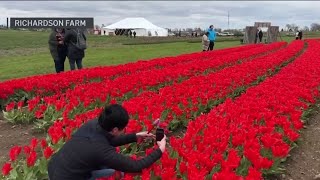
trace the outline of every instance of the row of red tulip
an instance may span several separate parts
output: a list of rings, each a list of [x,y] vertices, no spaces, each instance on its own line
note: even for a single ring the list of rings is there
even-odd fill
[[[133,97],[141,92],[158,85],[165,85],[178,82],[182,79],[186,79],[204,71],[212,69],[216,69],[224,65],[233,64],[238,60],[244,59],[261,53],[279,48],[285,44],[283,43],[275,43],[266,47],[247,49],[241,52],[232,52],[227,55],[223,54],[220,56],[207,57],[207,59],[197,58],[197,56],[193,56],[193,60],[183,64],[179,64],[169,67],[161,69],[150,68],[147,70],[120,77],[114,80],[109,80],[93,84],[81,85],[78,87],[67,91],[61,96],[55,97],[52,99],[47,99],[46,105],[51,101],[56,108],[58,107],[54,102],[57,102],[55,98],[60,99],[60,101],[64,101],[66,104],[61,105],[60,107],[67,107],[64,112],[65,116],[71,111],[67,108],[73,109],[82,102],[85,108],[86,107],[98,99],[104,102],[109,99],[115,99],[122,97],[128,93]],[[177,61],[183,61],[182,59]]]
[[[139,71],[147,70],[151,67],[157,67],[160,69],[165,66],[178,64],[190,61],[197,57],[200,59],[204,59],[212,55],[220,56],[221,55],[232,52],[238,52],[247,49],[261,46],[263,45],[248,45],[240,47],[236,47],[218,50],[210,53],[198,53],[186,54],[174,57],[156,58],[152,60],[146,61],[140,60],[136,62],[132,63],[128,63],[124,65],[120,65],[103,67],[87,68],[82,70],[76,71],[70,71],[58,74],[38,75],[19,79],[15,79],[2,82],[0,82],[0,99],[5,100],[9,98],[13,95],[19,90],[29,93],[37,95],[43,95],[62,92],[67,89],[74,85],[90,82],[93,79],[97,78],[101,80],[108,79],[113,79],[117,77]]]
[[[299,119],[302,117],[303,111],[307,109],[309,105],[315,103],[315,99],[319,98],[320,74],[320,52],[316,50],[320,48],[320,43],[313,40],[308,40],[308,47],[304,54],[298,58],[291,64],[281,70],[280,73],[256,86],[250,88],[241,96],[233,101],[229,99],[224,103],[212,110],[209,114],[200,116],[194,121],[189,123],[184,137],[180,139],[172,138],[170,142],[174,149],[179,155],[180,168],[180,172],[191,178],[197,176],[200,180],[214,171],[213,179],[242,179],[241,175],[246,177],[246,179],[262,179],[262,171],[270,169],[276,171],[282,158],[287,156],[290,149],[290,145],[299,138],[299,131],[303,126],[303,122]]]
[[[24,111],[14,111],[15,102],[9,103],[6,109],[8,111],[13,110],[13,112],[8,115],[6,113],[6,118],[15,117],[20,121],[23,120],[22,116],[28,118],[27,122],[30,122],[30,118],[34,119],[36,118],[46,118],[39,124],[43,123],[47,126],[50,125],[50,121],[55,120],[51,117],[57,117],[72,118],[69,114],[75,114],[87,111],[97,106],[103,105],[107,100],[120,98],[120,99],[125,100],[126,98],[126,94],[130,94],[130,97],[135,96],[146,89],[152,88],[156,90],[163,85],[167,85],[171,83],[184,80],[204,71],[212,69],[216,70],[219,67],[228,65],[230,66],[236,64],[237,60],[243,59],[243,61],[247,61],[249,57],[280,48],[286,44],[282,42],[260,47],[254,47],[245,51],[241,52],[232,53],[225,55],[199,60],[196,58],[189,62],[171,66],[159,70],[155,67],[141,72],[133,73],[118,78],[112,81],[108,79],[101,82],[79,85],[73,89],[68,90],[62,94],[57,94],[53,96],[44,97],[42,102],[40,96],[38,96],[28,101],[28,110]],[[23,104],[21,101],[17,103],[19,110]],[[56,109],[53,111],[47,111],[51,109],[52,106]],[[33,114],[33,118],[29,115],[31,111]],[[15,115],[18,113],[22,115],[20,116]],[[202,65],[204,61],[206,65]],[[16,122],[13,118],[12,122]],[[184,60],[178,60],[181,62]]]
[[[230,99],[207,115],[203,115],[189,123],[187,133],[183,139],[170,138],[170,143],[174,150],[170,152],[171,157],[166,153],[161,160],[161,165],[155,165],[142,173],[141,179],[149,179],[155,176],[165,179],[232,179],[262,179],[262,173],[263,169],[276,170],[279,164],[275,163],[280,161],[276,158],[285,156],[289,146],[277,138],[281,137],[279,133],[272,134],[271,132],[275,130],[274,125],[270,130],[266,121],[262,123],[254,120],[263,118],[263,116],[257,117],[257,109],[263,109],[267,115],[277,114],[277,111],[273,112],[279,103],[278,101],[274,101],[273,107],[268,107],[268,98],[264,98],[259,96],[272,97],[272,100],[276,100],[273,96],[273,91],[269,94],[262,94],[271,87],[274,91],[278,87],[273,84],[281,84],[286,91],[290,91],[284,82],[277,82],[278,78],[277,74],[276,77],[268,79],[261,85],[255,86],[233,102],[238,102],[229,107],[227,106],[232,103]],[[290,127],[285,118],[280,118],[275,122],[284,127],[288,127],[284,131],[292,141],[296,140],[297,134],[289,129]],[[265,136],[260,139],[262,143],[266,143],[271,150],[274,156],[268,157],[269,150],[259,148],[259,142],[255,138],[260,136],[263,132]],[[289,76],[294,72],[287,74],[293,69],[285,68],[281,74],[288,77],[281,77],[289,84],[295,84]],[[302,61],[308,57],[314,60],[314,57],[307,53],[291,66],[294,68],[304,64]],[[311,89],[310,94],[318,87],[314,82],[319,81],[320,76],[304,88]],[[297,41],[293,43],[301,49],[303,45],[302,41]],[[137,122],[128,131],[141,128]],[[312,48],[306,52],[313,52],[315,48],[319,48],[315,44],[311,43]],[[282,105],[282,109],[291,103],[287,98],[282,100],[290,102]],[[301,122],[295,121],[293,125],[301,128]],[[124,179],[133,179],[133,175],[127,174]],[[279,99],[283,96],[281,91],[276,91]],[[148,104],[142,102],[136,104],[141,104],[147,107],[152,103]],[[265,106],[260,107],[254,106],[260,102]],[[301,83],[305,83],[305,76],[302,76]],[[298,121],[301,113],[294,116]],[[158,99],[149,95],[148,99]],[[297,97],[296,100],[299,100],[299,93],[295,93]],[[315,73],[320,71],[314,69],[311,72]],[[292,105],[300,105],[298,101]],[[313,103],[312,98],[307,99]],[[288,98],[294,93],[292,91]],[[306,93],[303,97],[308,97]],[[164,100],[169,97],[163,97]],[[274,162],[269,158],[273,158]],[[180,91],[176,88],[175,91]],[[258,61],[252,61],[251,63]],[[269,84],[266,86],[262,85]]]
[[[48,133],[50,138],[57,149],[63,144],[63,142],[70,138],[73,131],[81,126],[85,122],[96,117],[101,110],[100,108],[95,110],[81,115],[77,115],[74,120],[64,119],[60,121],[56,121],[53,126],[50,127]],[[281,50],[275,53],[279,56],[281,54],[283,59],[279,58],[282,62],[287,60],[290,56],[295,56],[293,55],[303,48],[303,42],[297,42],[290,45],[285,51]],[[142,126],[139,126],[140,123],[148,124],[149,121],[143,121],[138,122],[138,121],[131,120],[128,128],[127,129],[127,133],[133,130],[138,131],[142,130]],[[171,160],[167,154],[162,158],[163,168],[169,161],[169,164],[177,160]],[[261,59],[259,60],[254,60],[251,62],[246,63],[260,62],[258,63],[263,64],[270,61],[264,61],[272,59]],[[280,61],[273,57],[274,60],[268,64],[274,63],[274,66],[279,65]],[[251,65],[251,69],[259,72],[259,68],[257,68]],[[292,54],[287,57],[282,55],[287,53]],[[151,172],[145,173],[145,176],[150,173]],[[141,107],[145,105],[142,102]],[[173,169],[172,166],[166,166]],[[176,175],[171,177],[176,178]],[[268,70],[265,68],[265,72]],[[200,77],[198,80],[201,81]],[[264,66],[259,66],[262,67]]]
[[[143,97],[154,99],[155,105],[161,105],[161,102],[171,105],[170,101],[174,99],[170,93],[175,93],[174,97],[179,94],[180,100],[184,100],[181,96],[182,92],[195,93],[195,91],[186,91],[182,84],[189,87],[189,89],[196,88],[195,84],[203,84],[196,90],[204,95],[212,84],[207,84],[207,88],[203,82],[212,83],[208,77],[215,78],[219,77],[224,79],[216,79],[215,83],[227,81],[232,83],[225,83],[218,84],[222,91],[216,91],[212,92],[206,96],[200,96],[206,101],[208,98],[223,97],[216,94],[219,92],[226,95],[237,87],[246,85],[265,73],[269,69],[279,65],[290,57],[294,56],[301,49],[304,44],[300,41],[296,41],[287,48],[278,52],[271,54],[274,58],[265,57],[256,59],[252,61],[247,62],[240,65],[223,70],[227,75],[223,76],[223,74],[217,75],[213,73],[206,76],[201,76],[192,78],[180,84],[175,84],[168,88],[164,88],[159,91],[161,96],[153,96],[157,93],[149,93],[149,96],[141,95]],[[43,156],[39,154],[41,158],[37,159],[34,146],[35,142],[30,143],[31,153],[24,153],[27,155],[25,163],[32,168],[26,168],[18,167],[17,158],[21,150],[18,146],[11,151],[11,159],[15,163],[11,166],[8,162],[2,170],[12,178],[17,170],[32,172],[30,176],[35,177],[46,175],[40,165],[45,165],[45,159],[51,155],[55,151],[60,148],[63,143],[70,138],[73,131],[81,126],[85,122],[96,117],[101,110],[101,107],[92,111],[82,114],[76,115],[72,121],[67,118],[61,120],[57,120],[50,128],[48,132],[48,141],[50,145],[43,146]],[[143,172],[142,179],[146,179],[150,178],[150,170],[152,170],[154,175],[162,177],[164,179],[178,179],[188,172],[188,179],[203,179],[202,175],[207,175],[207,170],[211,167],[214,162],[210,162],[210,159],[204,159],[209,156],[199,153],[199,155],[186,157],[185,154],[181,154],[182,150],[180,145],[180,149],[176,149],[180,157],[178,160],[173,150],[170,154],[165,154],[161,160],[161,165],[156,165]],[[137,107],[147,107],[151,104],[146,105],[142,101],[134,106],[140,110],[137,113],[146,118],[140,122],[131,120],[128,129],[133,128],[137,131],[144,126],[148,126],[149,122],[144,114],[152,112],[157,113],[157,109],[153,108],[148,111]],[[235,167],[235,163],[239,161],[236,151],[229,151],[228,160],[220,166],[231,169]],[[221,131],[217,139],[211,139],[213,143],[206,141],[206,144],[210,144],[217,145],[211,149],[224,149],[223,136],[229,132],[221,132]],[[171,143],[173,147],[177,148],[178,142],[189,148],[191,144],[201,142],[201,138],[191,139],[182,144],[180,140],[172,139]],[[203,170],[196,168],[198,162],[192,159],[200,158],[200,154],[203,162],[208,162]],[[195,130],[199,128],[190,123],[188,131]],[[189,104],[197,107],[203,101],[193,101],[198,104]],[[224,76],[229,76],[234,78],[234,85],[230,78]],[[184,93],[184,99],[188,99],[188,94]],[[126,179],[131,179],[132,175],[126,175]],[[220,163],[220,156],[214,156]],[[175,170],[177,162],[181,165]],[[237,73],[240,75],[239,77],[231,75]],[[256,168],[250,171],[252,171],[257,174]],[[134,115],[131,107],[130,111],[131,115]],[[170,99],[163,99],[162,96],[168,97]],[[274,54],[278,54],[278,58],[275,58]],[[203,152],[212,154],[208,150]],[[242,72],[239,67],[245,68]],[[209,132],[207,137],[212,137]],[[131,99],[127,103],[135,101]],[[231,91],[227,87],[233,88]],[[139,126],[140,123],[146,125]],[[236,111],[236,108],[231,109]],[[184,158],[181,163],[181,158]],[[11,170],[12,166],[15,169]],[[178,101],[182,103],[183,101]]]
[[[239,76],[238,84],[234,84],[236,87],[232,87],[232,78],[226,82],[218,78],[227,77],[231,74],[230,73],[234,74],[235,70],[242,72],[251,71],[258,72],[263,75],[269,68],[273,68],[276,66],[292,57],[303,48],[303,42],[291,43],[287,48],[286,48],[267,55],[239,65],[225,69],[221,71],[207,75],[196,76],[179,84],[176,84],[159,89],[159,94],[155,92],[145,91],[139,96],[123,102],[123,106],[128,110],[129,114],[133,117],[137,114],[139,114],[139,122],[132,119],[128,125],[127,132],[142,130],[143,126],[140,126],[143,124],[148,127],[151,126],[151,122],[147,119],[157,118],[161,116],[161,113],[165,112],[166,107],[169,109],[175,109],[175,106],[171,107],[170,104],[180,104],[176,102],[185,102],[190,95],[190,92],[186,95],[184,92],[189,88],[192,90],[194,84],[203,84],[202,88],[206,87],[202,91],[201,88],[194,91],[192,97],[205,93],[216,85],[208,80],[211,78],[217,82],[222,82],[217,89],[221,88],[221,92],[215,91],[211,92],[212,98],[219,93],[221,93],[225,96],[232,91],[227,88],[235,88],[244,85],[241,81],[251,78],[251,81],[258,78],[253,73],[252,77],[244,75],[245,76]],[[55,144],[66,136],[69,137],[72,131],[82,125],[83,119],[76,115],[73,121],[64,116],[62,121],[55,121],[53,125],[49,129],[49,135]],[[167,122],[162,122],[162,126],[168,124],[172,118],[167,116]],[[198,107],[199,102],[194,101],[195,104],[189,104],[194,108]],[[246,66],[247,63],[251,69],[247,68],[245,70],[241,69]],[[169,88],[172,87],[172,91],[165,91],[165,89]],[[203,96],[199,96],[205,100],[209,100]],[[147,107],[149,111],[144,111],[145,107]],[[178,100],[174,100],[174,98],[181,98]],[[250,81],[245,81],[248,85]],[[229,74],[226,77],[225,73]],[[279,59],[274,57],[281,57]],[[264,70],[262,68],[264,64]],[[235,77],[233,75],[229,77]],[[181,113],[179,117],[181,118]],[[147,117],[151,115],[152,117]]]
[[[82,115],[76,115],[73,121],[65,117],[60,121],[55,121],[53,125],[49,129],[49,134],[54,144],[56,143],[65,137],[65,135],[69,138],[72,131],[80,126],[84,120]],[[140,102],[136,99],[141,99],[146,100],[150,98],[151,101],[154,97],[157,102],[155,105],[156,107],[153,112],[155,117],[159,117],[159,113],[164,111],[159,107],[165,101],[157,98],[160,96],[147,96],[150,95],[154,95],[157,93],[153,92],[146,91],[139,96],[131,99],[127,101],[123,102],[123,106],[127,109],[130,115],[133,116],[141,109],[140,113],[144,113],[143,109],[147,106],[148,107],[154,107],[147,103],[146,105],[144,101]],[[272,54],[271,53],[272,57],[276,57],[280,55],[286,55],[280,61],[286,61],[290,57],[291,57],[300,50],[304,47],[302,42],[299,43],[293,43],[287,48],[278,51]],[[183,83],[174,85],[171,87],[178,87],[172,91],[167,91],[167,95],[166,99],[170,100],[174,98],[170,94],[178,92],[182,92],[185,90],[184,85],[190,82],[193,84],[201,83],[201,81],[205,81],[206,74],[202,76],[197,76],[183,82]],[[131,132],[131,130],[142,130],[143,127],[137,125],[140,123],[150,126],[151,121],[147,120],[146,116],[139,118],[139,122],[131,120],[127,129],[127,132]],[[265,64],[267,56],[269,58],[270,55],[267,55],[257,59],[258,63],[262,63]],[[272,67],[273,67],[279,64],[279,62],[273,61],[266,64],[270,64],[274,63]],[[240,66],[243,67],[242,64],[229,69],[232,73],[234,68],[241,69],[236,67]],[[224,84],[227,86],[222,88],[226,91],[229,84]],[[255,68],[251,68],[251,71],[260,71]],[[160,93],[163,91],[160,88],[159,92],[161,96],[165,95]],[[97,111],[92,111],[98,113],[102,109],[97,109]],[[208,84],[208,87],[212,87],[212,84]],[[220,76],[224,73],[218,73]],[[285,54],[289,52],[289,56]],[[165,89],[170,86],[162,88]],[[246,64],[251,62],[248,62],[243,64]],[[265,67],[265,73],[267,70]],[[214,73],[208,75],[214,75]],[[172,103],[176,103],[173,100]],[[255,62],[256,60],[250,61]],[[247,78],[245,77],[239,77],[242,78]],[[227,72],[229,71],[221,70]],[[195,103],[195,108],[197,105]],[[145,115],[150,115],[149,113]],[[166,124],[164,122],[162,125]],[[197,82],[194,81],[197,80]],[[132,104],[132,106],[129,105]]]
[[[138,120],[155,119],[159,117],[166,120],[162,124],[170,126],[170,129],[174,129],[182,123],[186,123],[188,120],[196,118],[197,116],[216,105],[229,95],[233,93],[236,95],[247,86],[253,83],[266,74],[266,72],[276,70],[274,69],[293,57],[302,50],[304,43],[300,41],[295,41],[288,46],[288,47],[269,54],[241,64],[236,66],[229,67],[217,72],[205,75],[196,76],[179,84],[176,84],[159,89],[159,92],[150,92],[146,91],[139,96],[123,102],[123,106],[127,109],[130,114]],[[151,122],[147,121],[148,126],[151,126]]]

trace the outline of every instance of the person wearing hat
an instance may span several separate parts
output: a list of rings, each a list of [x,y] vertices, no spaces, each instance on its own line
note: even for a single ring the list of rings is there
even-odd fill
[[[124,130],[128,123],[129,119],[128,112],[120,105],[114,104],[105,107],[98,118],[89,121],[79,128],[57,153],[53,155],[48,164],[48,174],[50,180],[88,180],[109,177],[113,175],[117,171],[131,173],[140,173],[144,169],[149,167],[154,163],[161,158],[162,154],[165,150],[166,146],[166,135],[161,141],[157,141],[158,147],[147,156],[139,160],[134,160],[127,156],[121,154],[117,152],[115,147],[131,143],[136,142],[138,138],[146,138],[155,137],[151,133],[145,132],[133,133],[124,135]]]
[[[214,43],[216,39],[216,33],[214,29],[213,30],[213,25],[210,25],[208,31],[206,32],[209,32],[208,39],[209,37],[209,44],[208,51],[212,51],[214,46]]]

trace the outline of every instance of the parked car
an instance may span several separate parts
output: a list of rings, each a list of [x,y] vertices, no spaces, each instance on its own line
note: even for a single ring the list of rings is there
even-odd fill
[[[225,32],[219,33],[218,31],[217,35],[222,36],[234,36],[234,34],[233,33]]]

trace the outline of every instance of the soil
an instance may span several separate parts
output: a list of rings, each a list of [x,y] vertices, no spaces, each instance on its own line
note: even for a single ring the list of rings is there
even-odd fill
[[[297,147],[290,152],[290,156],[284,164],[286,170],[285,174],[275,179],[284,180],[316,180],[314,179],[320,180],[320,115],[319,111],[311,118],[307,121],[306,128],[302,130],[300,139],[298,143],[298,147]]]
[[[15,145],[20,145],[20,146],[29,144],[30,140],[34,137],[39,138],[44,138],[46,134],[42,133],[33,133],[32,130],[32,125],[13,125],[6,122],[3,117],[2,112],[0,112],[0,168],[7,161],[9,160],[9,150]]]

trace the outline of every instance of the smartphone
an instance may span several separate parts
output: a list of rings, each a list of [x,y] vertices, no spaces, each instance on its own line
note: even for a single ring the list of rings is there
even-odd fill
[[[157,128],[156,131],[156,141],[161,141],[164,137],[164,129],[160,128]]]

